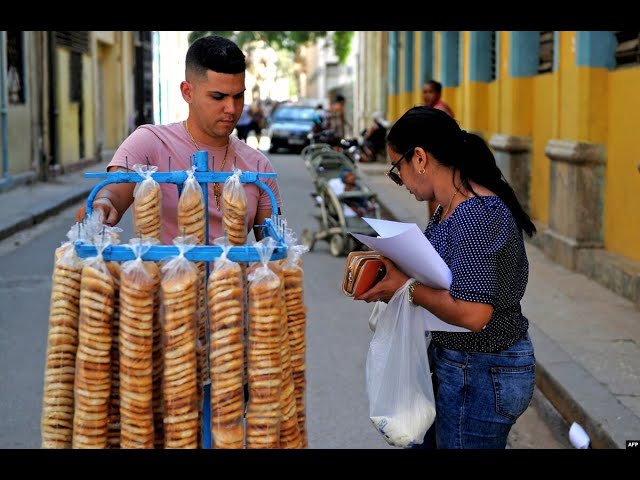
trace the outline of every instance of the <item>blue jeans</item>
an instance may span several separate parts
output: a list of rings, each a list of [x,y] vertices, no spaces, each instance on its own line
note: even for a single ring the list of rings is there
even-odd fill
[[[506,350],[495,353],[480,353],[451,350],[431,343],[429,347],[429,355],[436,400],[436,420],[426,434],[424,442],[413,448],[464,448],[479,449],[483,448],[500,449],[505,448],[510,429],[518,418],[528,407],[533,395],[535,383],[535,359],[533,346],[529,336],[525,336]]]

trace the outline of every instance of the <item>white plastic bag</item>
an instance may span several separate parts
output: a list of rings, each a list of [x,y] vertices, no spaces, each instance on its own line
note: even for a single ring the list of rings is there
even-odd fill
[[[419,312],[421,307],[412,306],[408,301],[408,287],[413,279],[409,279],[392,297],[385,308],[375,308],[371,315],[376,317],[375,333],[370,343],[366,365],[366,378],[370,417],[373,423],[390,445],[406,448],[423,442],[424,436],[435,419],[435,402],[427,353],[427,341],[425,337],[424,322]]]

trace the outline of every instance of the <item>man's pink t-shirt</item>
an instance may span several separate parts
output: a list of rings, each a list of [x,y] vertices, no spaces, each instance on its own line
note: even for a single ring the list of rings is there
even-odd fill
[[[154,165],[158,167],[158,172],[188,170],[191,166],[193,154],[197,151],[181,122],[162,125],[143,125],[137,128],[118,148],[108,166],[128,167],[132,171],[135,164]],[[233,171],[234,166],[242,171],[261,172],[274,172],[271,162],[263,153],[249,146],[234,136],[230,136],[226,163],[223,172]],[[173,245],[173,239],[179,235],[177,224],[177,207],[179,199],[177,185],[168,183],[161,183],[162,198],[161,211],[161,244]],[[266,191],[254,184],[243,184],[247,198],[248,233],[252,229],[257,210],[272,209],[271,201]],[[222,236],[221,212],[216,206],[213,184],[208,183],[209,233],[210,244],[217,238]],[[199,143],[200,149],[208,151],[209,161],[209,171],[220,171],[226,147],[214,147]],[[259,179],[271,189],[277,201],[277,207],[281,207],[282,203],[276,179],[263,177]],[[221,191],[224,185],[220,183]]]

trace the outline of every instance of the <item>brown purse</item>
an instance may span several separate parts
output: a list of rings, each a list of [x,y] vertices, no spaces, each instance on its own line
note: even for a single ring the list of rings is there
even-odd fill
[[[367,291],[383,278],[386,272],[383,262],[380,259],[380,255],[374,251],[359,252],[355,251],[349,254],[346,261],[342,287],[343,293],[348,297],[358,296]]]

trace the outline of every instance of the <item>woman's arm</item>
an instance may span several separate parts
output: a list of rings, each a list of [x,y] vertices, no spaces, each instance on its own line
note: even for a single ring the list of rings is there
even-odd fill
[[[488,323],[492,316],[494,308],[491,304],[476,302],[471,302],[458,299],[452,296],[447,289],[438,289],[418,284],[414,289],[413,296],[414,303],[419,307],[425,308],[440,319],[450,324],[466,328],[474,332],[478,332]],[[388,302],[395,292],[405,284],[409,277],[398,269],[393,262],[385,257],[381,257],[386,269],[386,274],[384,278],[368,291],[354,299],[369,302],[380,300]]]
[[[467,301],[455,298],[450,294],[448,290],[440,289],[436,289],[420,284],[415,287],[413,294],[413,301],[417,305],[425,308],[440,319],[448,323],[469,329],[474,332],[482,330],[492,317],[494,308],[491,304]]]

